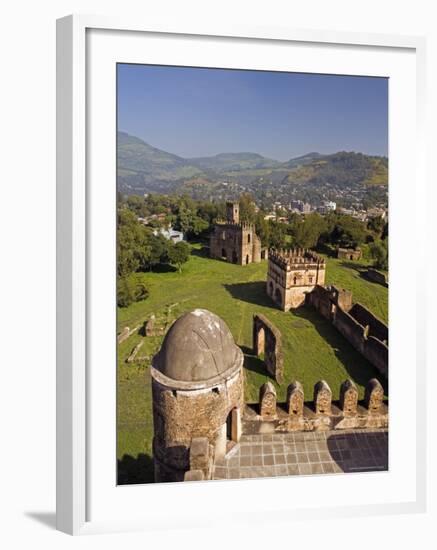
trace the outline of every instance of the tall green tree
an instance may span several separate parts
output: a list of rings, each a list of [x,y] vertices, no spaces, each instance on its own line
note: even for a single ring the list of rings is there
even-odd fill
[[[240,213],[240,221],[251,223],[255,223],[256,219],[256,206],[255,201],[252,195],[248,193],[243,193],[240,197],[239,201]]]
[[[388,239],[376,241],[370,244],[370,254],[374,261],[374,267],[384,270],[388,270]]]
[[[190,253],[190,249],[188,243],[181,241],[176,243],[169,246],[168,251],[168,259],[169,263],[177,266],[180,273],[182,269],[182,265],[188,261]]]

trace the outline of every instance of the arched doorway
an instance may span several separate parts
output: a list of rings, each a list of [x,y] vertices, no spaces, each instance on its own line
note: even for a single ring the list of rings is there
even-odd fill
[[[237,259],[237,254],[235,250],[233,250],[232,257],[232,261],[233,263],[237,263],[238,257]]]
[[[246,255],[246,265],[249,264],[249,255]]]
[[[227,447],[231,447],[233,443],[238,443],[241,437],[241,419],[240,410],[238,407],[234,407],[228,414],[226,421],[226,433]]]
[[[222,254],[221,252],[222,259],[226,259],[225,260],[227,259],[227,254],[225,249],[223,247],[222,249]]]
[[[259,356],[264,354],[265,350],[265,329],[261,327],[257,330],[256,335],[255,349],[254,350],[255,354]]]
[[[274,289],[272,281],[270,281],[268,289],[269,289],[269,292],[268,292],[271,297],[273,297],[273,293]]]

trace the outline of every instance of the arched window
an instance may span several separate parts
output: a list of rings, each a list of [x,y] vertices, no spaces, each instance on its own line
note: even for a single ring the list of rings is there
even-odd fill
[[[249,244],[251,242],[251,238],[250,234],[248,234],[247,241]]]
[[[293,284],[296,285],[297,283],[297,278],[295,275],[293,278]]]

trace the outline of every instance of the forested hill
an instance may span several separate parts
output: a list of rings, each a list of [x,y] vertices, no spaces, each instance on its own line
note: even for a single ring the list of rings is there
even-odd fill
[[[327,155],[312,152],[306,155],[281,162],[250,152],[220,154],[210,157],[203,157],[187,159],[156,148],[138,138],[119,131],[117,145],[118,167],[118,189],[123,193],[170,192],[185,192],[197,198],[222,198],[227,195],[236,195],[248,191],[257,196],[273,195],[277,199],[296,196],[303,198],[319,194],[322,196],[340,194],[346,189],[353,193],[387,185],[388,181],[388,161],[386,157],[371,156],[354,152],[339,152]]]

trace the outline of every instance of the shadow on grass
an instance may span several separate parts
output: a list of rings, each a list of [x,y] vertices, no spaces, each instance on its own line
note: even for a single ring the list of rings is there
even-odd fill
[[[372,266],[364,266],[351,261],[344,261],[339,264],[344,268],[353,270],[357,272],[361,278],[368,282],[388,288],[388,284],[371,278],[368,273],[368,269]]]
[[[201,248],[193,248],[191,251],[191,255],[205,258],[209,258],[210,254],[210,250],[208,246],[202,245]]]
[[[177,272],[178,270],[177,268],[169,264],[155,264],[157,265],[153,266],[151,270],[146,270],[143,272],[147,273],[151,273],[149,272],[156,273],[162,273]]]
[[[354,349],[352,345],[345,339],[329,321],[324,318],[317,312],[306,306],[294,310],[294,315],[310,322],[322,338],[330,345],[339,361],[343,364],[349,375],[355,382],[364,387],[371,378],[377,378],[383,386],[385,391],[387,390],[384,379],[376,369]]]
[[[266,281],[257,281],[255,282],[229,284],[225,284],[224,287],[233,298],[250,303],[266,307],[277,308],[266,292]]]
[[[383,432],[370,432],[362,433],[355,433],[332,435],[327,438],[327,446],[331,457],[345,473],[356,473],[370,471],[388,471],[388,435]]]
[[[327,255],[328,257],[335,258],[337,257],[337,253],[335,249],[328,245],[324,244],[320,244],[316,246],[316,251],[319,253]]]
[[[264,361],[258,356],[254,355],[253,349],[246,346],[240,346],[241,349],[244,355],[244,368],[248,370],[264,376],[267,376],[273,379],[267,370]]]
[[[341,267],[349,269],[354,270],[360,273],[368,271],[366,270],[368,269],[361,264],[353,261],[345,260],[338,263]]]
[[[154,481],[154,474],[153,461],[152,456],[141,453],[135,458],[130,455],[124,455],[122,459],[117,460],[117,482],[119,485],[153,483]]]

